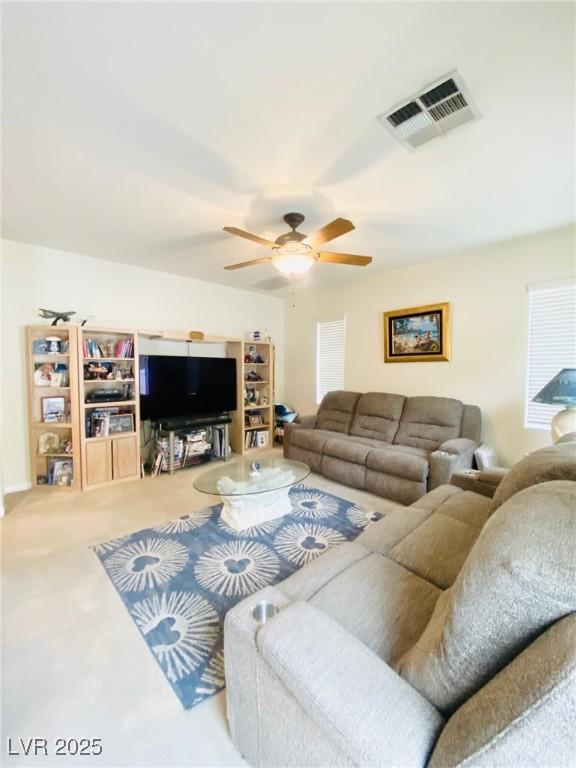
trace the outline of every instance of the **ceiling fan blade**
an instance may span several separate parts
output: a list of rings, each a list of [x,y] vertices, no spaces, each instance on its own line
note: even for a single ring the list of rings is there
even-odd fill
[[[234,264],[225,266],[224,269],[229,270],[233,270],[242,268],[262,263],[266,263],[272,260],[270,257],[263,257],[265,258],[256,259],[239,263]]]
[[[269,248],[278,248],[279,246],[274,242],[235,227],[223,227],[224,231],[249,240],[257,243]]]
[[[318,260],[322,262],[333,263],[357,266],[366,266],[372,262],[372,257],[362,256],[349,254],[326,252],[320,252],[318,255]]]
[[[355,229],[355,227],[351,221],[341,218],[337,218],[331,222],[307,237],[303,242],[314,248],[324,243],[334,239]]]

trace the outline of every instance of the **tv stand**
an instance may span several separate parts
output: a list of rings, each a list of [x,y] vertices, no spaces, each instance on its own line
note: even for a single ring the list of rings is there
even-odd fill
[[[226,413],[206,416],[181,419],[170,419],[152,422],[155,432],[155,442],[156,446],[155,457],[162,452],[163,460],[157,466],[156,457],[152,465],[152,472],[154,476],[162,470],[171,474],[178,470],[188,468],[213,459],[227,461],[229,457],[229,433],[228,426],[232,420]],[[194,452],[195,441],[203,432],[207,433],[197,445],[202,443],[209,444],[209,448],[201,452]],[[188,451],[192,447],[192,454]]]
[[[208,426],[223,425],[227,425],[231,423],[232,419],[228,414],[216,414],[207,416],[172,419],[160,420],[155,420],[151,422],[155,429],[159,430],[170,431],[170,430],[177,431],[188,428],[199,428]]]

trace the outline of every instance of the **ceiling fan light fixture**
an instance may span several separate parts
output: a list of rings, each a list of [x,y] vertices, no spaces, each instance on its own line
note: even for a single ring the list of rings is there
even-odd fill
[[[295,243],[287,243],[280,248],[274,250],[272,257],[273,266],[282,274],[287,276],[304,274],[312,267],[316,259],[311,247],[294,242]]]

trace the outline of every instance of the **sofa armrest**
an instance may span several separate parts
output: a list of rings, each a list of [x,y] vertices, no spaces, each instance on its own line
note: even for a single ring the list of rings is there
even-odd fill
[[[509,471],[509,468],[497,467],[494,467],[487,469],[479,471],[478,479],[482,482],[491,485],[496,488]]]
[[[454,438],[443,443],[434,451],[430,455],[430,468],[429,491],[441,485],[450,483],[451,478],[455,471],[471,468],[474,455],[474,451],[478,446],[478,442],[465,438]]]
[[[471,491],[485,496],[491,498],[494,496],[496,489],[503,477],[507,474],[508,470],[503,468],[492,468],[485,470],[464,470],[456,471],[452,476],[450,481],[451,485],[455,486],[465,491]]]
[[[297,416],[293,423],[303,428],[315,428],[316,424],[317,414],[310,414],[312,415]]]
[[[442,443],[436,450],[460,456],[473,452],[478,446],[478,442],[472,440],[467,438],[453,438]]]
[[[284,431],[284,444],[288,446],[292,433],[299,428],[304,428],[313,429],[316,424],[316,414],[311,415],[301,416],[296,417],[295,421],[285,424]]]
[[[262,657],[313,721],[349,758],[353,764],[383,768],[387,766],[421,766],[425,764],[444,722],[439,712],[420,694],[359,640],[330,618],[308,603],[297,602],[282,611],[261,629],[257,636],[257,644]]]

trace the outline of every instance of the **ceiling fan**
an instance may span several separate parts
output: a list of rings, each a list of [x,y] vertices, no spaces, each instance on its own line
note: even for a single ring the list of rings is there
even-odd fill
[[[365,266],[371,263],[372,257],[322,251],[318,250],[319,246],[351,231],[355,228],[351,221],[341,218],[337,218],[312,234],[306,235],[295,230],[305,221],[305,216],[300,213],[293,212],[285,214],[283,219],[293,230],[280,236],[274,241],[269,240],[235,227],[223,227],[224,231],[252,241],[271,249],[270,255],[262,258],[234,264],[223,267],[228,270],[232,270],[263,263],[271,263],[278,271],[287,276],[303,274],[311,268],[317,261],[358,266]]]

